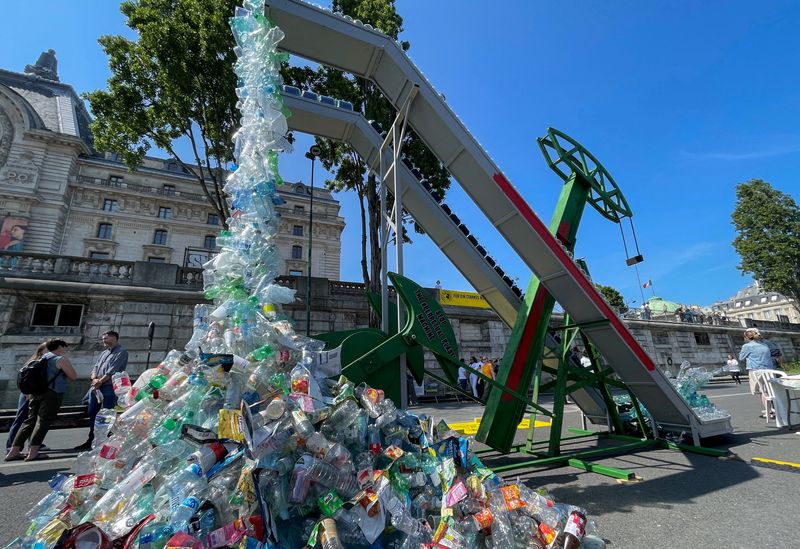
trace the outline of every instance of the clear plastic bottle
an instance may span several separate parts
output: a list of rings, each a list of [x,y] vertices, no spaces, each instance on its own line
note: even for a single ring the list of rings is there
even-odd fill
[[[94,423],[94,438],[92,442],[92,449],[102,447],[105,442],[107,441],[109,433],[117,418],[116,412],[112,409],[102,408],[97,414]]]
[[[320,531],[320,542],[323,549],[343,549],[343,546],[339,538],[338,530],[335,521],[329,518],[322,519]]]
[[[132,404],[132,399],[130,398],[131,388],[131,381],[127,373],[128,372],[116,372],[112,378],[112,384],[113,390],[117,398],[117,404],[125,409]]]
[[[350,499],[356,495],[360,490],[360,486],[354,476],[338,469],[333,465],[327,462],[306,454],[298,462],[306,469],[306,473],[309,479],[331,489],[332,488],[346,499]]]
[[[201,502],[197,497],[191,496],[185,498],[172,513],[170,519],[171,526],[177,531],[188,531],[189,523],[190,519],[199,509]]]
[[[489,505],[493,518],[491,529],[493,546],[498,548],[513,547],[514,543],[514,537],[505,502],[503,495],[499,490],[495,490],[490,493]]]
[[[166,480],[161,486],[157,492],[155,498],[156,507],[165,501],[170,499],[177,504],[189,495],[196,495],[203,494],[207,487],[207,483],[203,475],[202,470],[198,464],[191,464]]]

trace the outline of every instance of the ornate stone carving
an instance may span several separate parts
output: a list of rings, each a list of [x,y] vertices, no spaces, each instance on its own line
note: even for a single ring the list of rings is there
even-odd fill
[[[14,129],[10,119],[4,110],[0,109],[0,169],[6,164],[14,134]]]

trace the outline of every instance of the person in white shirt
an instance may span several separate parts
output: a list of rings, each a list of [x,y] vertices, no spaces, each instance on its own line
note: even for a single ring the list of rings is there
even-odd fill
[[[462,360],[461,365],[458,369],[458,382],[460,387],[463,392],[468,392],[469,377],[466,368],[467,368],[466,364]],[[460,402],[463,398],[462,395],[458,395],[458,399]]]
[[[737,384],[741,384],[740,375],[740,368],[738,360],[728,353],[728,359],[726,363],[726,371],[731,375],[733,379]]]
[[[478,376],[473,372],[480,371],[482,365],[475,356],[472,356],[469,366],[473,371],[470,375],[470,381],[472,393],[475,398],[479,398],[480,396],[478,390]]]
[[[586,354],[582,354],[580,359],[580,363],[582,367],[586,368],[590,368],[592,365],[591,360]]]

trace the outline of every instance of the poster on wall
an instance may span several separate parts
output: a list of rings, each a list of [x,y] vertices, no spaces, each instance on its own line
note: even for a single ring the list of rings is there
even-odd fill
[[[28,220],[23,218],[17,218],[8,216],[2,219],[2,224],[0,227],[0,251],[22,251],[24,237],[28,227]]]

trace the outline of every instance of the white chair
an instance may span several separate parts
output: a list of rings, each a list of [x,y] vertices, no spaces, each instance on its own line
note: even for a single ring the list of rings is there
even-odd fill
[[[775,401],[774,387],[770,380],[777,378],[784,377],[786,373],[779,370],[768,370],[757,370],[753,371],[759,391],[761,394],[762,402],[764,406],[764,414],[767,425],[770,420],[770,414],[774,412],[774,399]]]

